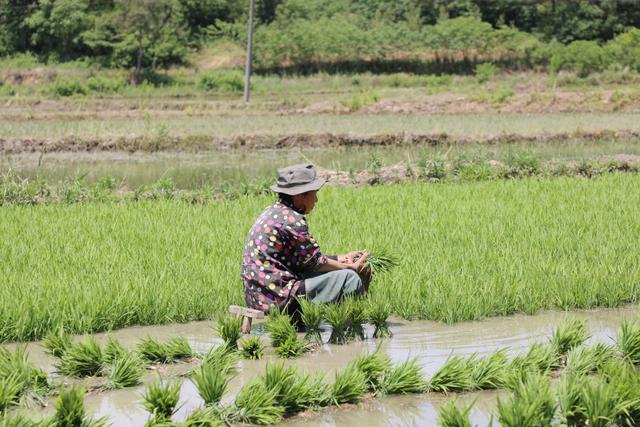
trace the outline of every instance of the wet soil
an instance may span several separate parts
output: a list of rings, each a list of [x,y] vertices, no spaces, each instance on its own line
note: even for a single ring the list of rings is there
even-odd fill
[[[451,354],[465,356],[486,354],[495,350],[506,348],[510,354],[522,353],[531,343],[546,341],[551,335],[552,331],[567,315],[587,320],[592,337],[589,341],[612,342],[623,320],[638,319],[640,308],[635,305],[621,308],[578,311],[569,313],[550,311],[534,315],[517,315],[449,325],[428,321],[406,321],[392,318],[391,329],[394,335],[391,339],[384,341],[369,339],[342,346],[325,345],[318,350],[299,359],[286,362],[309,372],[323,372],[330,382],[335,371],[341,368],[363,351],[373,351],[378,344],[397,363],[415,356],[429,378]],[[372,426],[405,425],[435,425],[439,406],[452,395],[425,394],[413,396],[394,396],[377,399],[367,399],[361,404],[300,414],[285,421],[284,425],[301,426],[367,425]],[[143,426],[148,416],[140,404],[144,386],[124,390],[89,393],[86,398],[87,410],[95,417],[107,416],[115,425]],[[197,351],[204,352],[223,341],[215,334],[212,321],[161,326],[129,328],[113,332],[112,336],[131,348],[142,338],[150,336],[163,340],[174,335],[185,336]],[[180,376],[193,367],[197,361],[170,366],[158,366],[147,374],[148,382],[158,375],[183,382],[181,393],[181,407],[174,419],[183,419],[202,403],[193,384]],[[495,408],[495,398],[504,391],[470,393],[458,396],[465,403],[475,402],[472,419],[474,425],[487,425]],[[242,361],[239,374],[233,381],[223,402],[230,402],[241,386],[263,372],[267,361],[276,358],[272,354],[262,361]],[[53,365],[54,360],[45,354],[39,342],[28,343],[29,358],[37,365],[44,368],[54,376],[56,382],[65,382],[69,379],[55,377]],[[37,419],[52,412],[52,401],[47,408],[20,411]],[[107,334],[96,334],[97,340],[105,342]],[[262,329],[258,323],[255,330]]]

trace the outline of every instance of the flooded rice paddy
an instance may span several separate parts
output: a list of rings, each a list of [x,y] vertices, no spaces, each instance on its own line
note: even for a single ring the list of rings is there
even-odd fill
[[[330,382],[334,372],[365,351],[373,351],[379,343],[395,363],[416,356],[428,379],[452,353],[460,356],[481,355],[505,348],[512,354],[523,352],[531,343],[545,341],[566,316],[587,320],[592,337],[589,341],[611,343],[623,320],[637,320],[640,310],[637,305],[614,309],[600,309],[567,313],[550,311],[535,315],[520,315],[447,325],[439,322],[392,319],[391,327],[394,337],[385,341],[368,339],[341,346],[325,345],[318,351],[288,362],[308,372],[323,372]],[[439,407],[450,397],[438,394],[423,394],[408,396],[393,396],[366,400],[360,405],[340,408],[334,407],[317,412],[300,414],[284,421],[285,426],[328,426],[351,425],[383,426],[394,425],[435,425]],[[93,417],[107,417],[116,426],[143,426],[148,416],[141,403],[144,386],[122,390],[105,392],[91,392],[86,397],[86,408]],[[126,328],[109,334],[128,347],[133,347],[142,338],[150,336],[161,340],[176,335],[185,336],[196,351],[203,352],[223,342],[216,334],[213,322],[206,321],[162,326]],[[182,420],[194,409],[201,406],[202,402],[193,384],[180,376],[195,366],[194,362],[159,367],[147,374],[146,383],[159,376],[182,381],[180,408],[174,419]],[[496,399],[504,391],[482,391],[456,396],[466,403],[476,402],[470,416],[474,425],[487,425],[492,420]],[[223,402],[230,402],[241,387],[263,372],[267,361],[276,359],[269,354],[265,359],[258,361],[242,361],[238,376],[233,381]],[[39,343],[29,343],[28,350],[31,361],[49,372],[55,378],[54,359],[45,354]],[[53,410],[51,402],[46,409],[20,409],[24,414],[36,418],[50,414]],[[106,334],[99,334],[95,337],[103,343],[106,339]],[[261,333],[261,324],[254,326],[254,333]],[[58,381],[70,381],[57,377]]]
[[[618,156],[640,156],[640,145],[636,140],[583,141],[533,142],[491,144],[478,143],[443,146],[414,146],[303,148],[272,150],[218,150],[194,153],[186,152],[131,153],[123,152],[71,152],[0,154],[0,174],[11,170],[21,177],[32,179],[39,178],[51,182],[82,177],[86,183],[92,183],[106,176],[114,178],[117,183],[133,188],[153,183],[163,178],[171,178],[178,189],[190,189],[220,185],[226,182],[239,182],[273,178],[275,168],[298,162],[311,162],[323,168],[342,171],[364,170],[374,158],[386,166],[404,162],[415,164],[421,159],[443,156],[450,160],[461,157],[503,161],[510,153],[525,151],[542,161],[566,162],[614,158]]]

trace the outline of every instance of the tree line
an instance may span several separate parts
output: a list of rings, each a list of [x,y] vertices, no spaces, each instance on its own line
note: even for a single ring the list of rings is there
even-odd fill
[[[467,71],[474,63],[488,61],[512,67],[550,66],[558,69],[569,66],[587,73],[615,63],[635,67],[640,63],[638,48],[640,36],[634,28],[640,27],[640,1],[632,0],[257,0],[256,59],[258,71],[301,72],[323,70],[446,72]],[[85,60],[105,66],[131,69],[134,82],[141,82],[146,71],[186,62],[187,53],[220,36],[245,42],[248,0],[0,0],[0,56],[5,57],[23,53],[35,54],[42,62]],[[574,65],[576,54],[585,52],[591,64]]]

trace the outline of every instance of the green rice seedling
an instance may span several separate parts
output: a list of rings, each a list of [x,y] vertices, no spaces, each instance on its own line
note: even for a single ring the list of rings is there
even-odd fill
[[[360,298],[346,298],[341,304],[345,305],[349,313],[347,326],[345,330],[345,334],[348,340],[357,339],[365,340],[365,335],[363,327],[363,323],[367,320],[366,308],[364,304],[364,300]]]
[[[454,398],[444,403],[439,410],[437,424],[443,427],[471,427],[470,417],[469,414],[474,404],[461,408],[459,407],[457,402]]]
[[[46,335],[43,341],[43,345],[46,349],[47,353],[57,358],[62,358],[68,348],[72,346],[72,340],[70,335],[65,333],[63,328],[61,326],[58,330],[52,331]]]
[[[368,257],[365,262],[365,266],[370,270],[373,276],[390,271],[394,268],[399,265],[399,260],[396,256],[392,255],[386,250],[379,250],[374,252],[370,252]]]
[[[4,412],[9,406],[18,404],[20,394],[23,388],[23,384],[20,378],[16,373],[8,377],[0,378],[0,413]]]
[[[133,352],[129,352],[116,356],[106,368],[106,372],[109,377],[109,381],[106,385],[106,389],[118,389],[135,386],[140,384],[145,371],[142,361],[139,356],[139,355]]]
[[[251,424],[268,425],[276,424],[281,421],[285,412],[285,408],[277,404],[275,397],[266,387],[262,381],[257,380],[242,388],[236,397],[233,409],[230,416],[231,420],[238,422]]]
[[[168,361],[168,355],[165,347],[162,343],[152,337],[148,337],[141,340],[136,347],[137,351],[145,361],[153,363],[164,363]]]
[[[311,342],[321,344],[322,342],[320,326],[323,319],[324,307],[322,304],[316,304],[305,298],[300,298],[299,300],[300,307],[302,311],[301,319],[304,325],[306,333],[305,338]]]
[[[80,388],[75,387],[71,388],[62,388],[55,402],[55,413],[52,418],[51,425],[58,427],[99,427],[108,425],[106,419],[102,418],[97,420],[91,420],[86,415],[84,404],[84,390]]]
[[[276,403],[285,409],[285,413],[290,414],[310,408],[322,406],[328,399],[328,389],[321,376],[311,376],[307,374],[300,374],[295,367],[291,366],[287,367],[282,363],[277,363],[273,364],[268,364],[265,373],[262,378],[264,385],[274,396]]]
[[[462,392],[472,390],[475,386],[473,379],[473,365],[466,359],[456,356],[450,356],[443,366],[439,369],[427,383],[429,391],[446,393],[453,392]]]
[[[386,301],[369,299],[367,309],[367,317],[375,327],[373,335],[373,338],[384,338],[391,337],[392,333],[389,328],[387,320],[391,314],[391,305]]]
[[[565,371],[560,380],[557,391],[558,400],[562,421],[568,426],[578,426],[585,425],[584,409],[582,406],[582,391],[585,386],[586,376],[585,372],[571,371]]]
[[[590,337],[587,326],[586,321],[573,318],[566,318],[554,331],[551,339],[551,343],[556,352],[556,354],[560,356],[565,355],[572,349],[582,344]]]
[[[76,343],[69,347],[60,360],[57,369],[61,374],[73,377],[80,377],[93,376],[99,374],[102,369],[104,360],[102,350],[96,339],[92,337],[84,341]]]
[[[623,400],[623,397],[618,394],[615,386],[599,379],[593,378],[587,378],[584,383],[581,392],[580,404],[582,413],[584,417],[584,425],[596,427],[606,427],[610,425],[627,413],[627,409],[633,402]]]
[[[144,395],[144,408],[153,415],[154,420],[159,421],[169,421],[176,412],[180,394],[180,383],[176,383],[172,384],[168,383],[163,384],[158,380],[148,386]]]
[[[614,389],[619,401],[625,403],[625,410],[619,414],[615,421],[616,425],[627,426],[638,425],[640,422],[640,371],[633,365],[624,359],[613,359],[604,365],[601,371],[603,380],[610,384]]]
[[[507,371],[507,359],[505,350],[498,350],[484,357],[470,361],[473,365],[472,376],[472,380],[476,388],[482,390],[495,389],[503,387],[506,379]]]
[[[292,337],[296,337],[296,331],[293,325],[292,325],[290,316],[288,315],[272,311],[269,315],[266,322],[265,327],[271,339],[272,346],[275,348],[279,347]]]
[[[166,352],[169,360],[171,361],[175,361],[192,358],[196,354],[191,347],[187,339],[183,337],[179,336],[174,336],[168,340],[168,341],[165,345]]]
[[[365,354],[361,355],[354,360],[355,365],[364,375],[370,391],[376,391],[379,387],[385,373],[391,369],[392,365],[390,357],[386,354],[382,354],[380,345],[379,345],[373,353]]]
[[[191,379],[196,387],[200,396],[204,401],[206,405],[211,406],[219,404],[227,388],[233,374],[233,371],[229,369],[221,369],[214,364],[205,364],[200,366],[193,374]]]
[[[542,372],[547,372],[560,366],[558,357],[556,353],[555,348],[548,344],[533,343],[525,354],[519,355],[513,358],[509,364],[509,375],[513,374],[517,375],[523,372],[529,371]]]
[[[426,384],[423,375],[422,369],[418,364],[416,359],[411,359],[389,369],[385,372],[379,387],[380,394],[409,394],[420,393],[426,390]]]
[[[0,413],[0,427],[47,427],[54,423],[48,419],[41,422],[35,422],[30,419],[23,416],[19,414],[11,417],[6,413]]]
[[[350,319],[350,309],[346,304],[336,303],[328,304],[325,309],[325,320],[329,323],[332,328],[332,331],[329,339],[329,343],[334,344],[344,344],[349,341],[347,336]]]
[[[582,375],[601,370],[606,363],[615,357],[615,351],[612,347],[602,343],[598,343],[592,346],[580,346],[573,349],[567,354],[565,371],[563,372],[578,375]]]
[[[293,335],[289,337],[275,349],[275,353],[279,356],[285,358],[296,358],[301,356],[309,350],[310,346],[308,342],[304,340],[299,339],[297,335]]]
[[[206,407],[204,408],[200,408],[192,412],[182,423],[178,424],[179,427],[224,427],[228,425],[221,419],[220,409],[215,407]]]
[[[498,418],[501,425],[505,427],[538,426],[546,426],[550,425],[556,410],[556,404],[551,390],[549,381],[547,377],[539,373],[530,371],[513,386],[512,395],[505,400],[498,398],[497,402]]]
[[[217,317],[217,332],[224,341],[227,348],[237,350],[237,343],[242,335],[242,318],[233,316],[233,315],[226,313]]]
[[[636,366],[640,366],[640,322],[637,321],[633,323],[626,321],[621,324],[621,328],[616,341],[617,346],[623,357]]]
[[[219,370],[228,370],[230,373],[235,372],[235,365],[237,361],[236,352],[224,345],[220,345],[209,350],[205,355],[202,362],[203,365],[209,365],[214,367]]]
[[[17,397],[20,402],[28,405],[34,401],[36,402],[43,403],[43,397],[48,393],[50,388],[46,374],[41,370],[34,367],[29,361],[25,346],[18,346],[13,352],[5,348],[0,348],[0,379],[3,383],[3,393],[5,402],[13,401],[12,394],[15,381],[20,385]]]
[[[108,364],[109,363],[113,363],[115,359],[120,359],[124,357],[129,354],[129,351],[123,347],[121,343],[112,337],[108,337],[107,343],[104,349],[104,362]]]
[[[247,339],[241,341],[240,346],[240,353],[244,358],[254,360],[258,360],[262,358],[264,354],[264,345],[261,340],[259,336],[252,336]]]
[[[344,403],[350,403],[354,404],[359,402],[367,391],[368,388],[367,379],[364,373],[359,369],[355,363],[351,362],[345,369],[336,373],[335,377],[335,381],[331,388],[331,400],[336,406]]]

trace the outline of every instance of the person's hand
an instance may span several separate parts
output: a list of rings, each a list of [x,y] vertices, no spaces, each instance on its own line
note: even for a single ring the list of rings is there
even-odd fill
[[[363,251],[352,251],[348,253],[343,255],[339,255],[338,257],[338,261],[343,263],[350,264],[354,263],[356,259],[362,252]]]
[[[363,251],[365,252],[356,252],[359,256],[356,261],[350,264],[350,268],[357,272],[358,273],[364,272],[367,268],[365,263],[369,255],[367,251]]]

